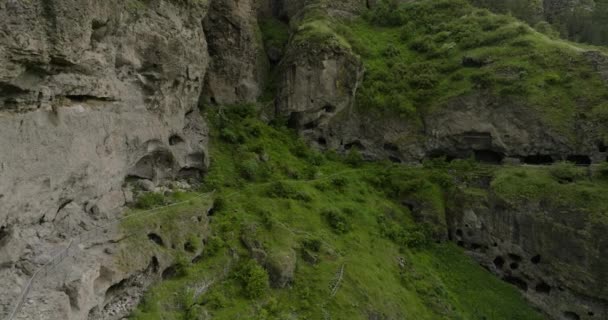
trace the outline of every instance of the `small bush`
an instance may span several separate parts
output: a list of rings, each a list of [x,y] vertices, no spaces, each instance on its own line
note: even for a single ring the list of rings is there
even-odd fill
[[[205,256],[210,257],[215,256],[225,245],[225,244],[224,240],[217,236],[212,236],[208,238],[207,243],[204,249]]]
[[[165,196],[159,193],[149,192],[151,193],[146,193],[140,196],[137,200],[135,204],[135,207],[141,209],[150,209],[152,208],[161,206],[165,204]]]
[[[351,149],[350,149],[345,158],[345,162],[350,165],[354,167],[357,167],[363,164],[363,158],[361,154],[357,148],[353,148]]]
[[[253,260],[249,260],[244,263],[236,273],[236,277],[241,283],[244,296],[250,299],[257,299],[262,297],[269,291],[269,280],[267,272],[258,264]]]
[[[600,164],[597,169],[596,174],[599,178],[606,180],[608,180],[608,162],[603,162],[605,163]]]
[[[346,215],[342,212],[336,209],[325,209],[322,213],[328,223],[333,230],[337,233],[342,234],[346,233],[351,230],[351,225]]]
[[[259,165],[259,163],[254,159],[250,159],[242,162],[240,166],[240,174],[243,178],[251,181],[255,180],[259,170],[260,170]]]
[[[316,238],[307,238],[309,239],[305,239],[302,243],[302,245],[304,248],[313,252],[317,252],[318,253],[321,249],[322,245],[322,241],[320,239]]]
[[[220,134],[220,138],[226,142],[233,144],[241,143],[244,141],[243,137],[239,136],[237,133],[232,130],[228,128],[225,128],[221,130]]]
[[[561,162],[551,166],[550,170],[550,174],[559,182],[564,183],[573,182],[580,178],[584,175],[582,171],[577,168],[573,163],[565,162]]]

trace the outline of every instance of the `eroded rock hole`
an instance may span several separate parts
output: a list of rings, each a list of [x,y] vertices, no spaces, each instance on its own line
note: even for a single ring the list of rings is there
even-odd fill
[[[127,285],[127,279],[124,279],[119,282],[109,287],[105,294],[105,300],[108,301],[113,297],[119,294]]]
[[[519,264],[516,262],[512,262],[513,263],[510,263],[509,267],[511,268],[509,269],[515,270],[519,268]]]
[[[539,165],[545,165],[554,163],[552,156],[548,155],[543,155],[538,154],[534,155],[531,155],[525,156],[521,158],[521,161],[526,164]]]
[[[576,313],[571,311],[565,311],[563,314],[565,319],[570,320],[580,320],[580,316]]]
[[[399,151],[399,147],[397,145],[390,143],[385,143],[383,147],[384,149],[384,150],[392,152],[397,152]]]
[[[317,140],[318,144],[324,146],[328,145],[327,144],[327,140],[323,137],[319,137]]]
[[[472,248],[470,249],[477,250],[484,248],[484,246],[480,244],[476,243],[472,243],[470,247]]]
[[[171,265],[163,271],[161,276],[163,280],[164,280],[176,277],[178,274],[178,267],[175,265]]]
[[[0,229],[0,246],[2,246],[3,242],[3,240],[7,239],[10,233],[9,232],[8,228],[5,226],[1,226]]]
[[[511,259],[518,262],[522,260],[521,256],[517,255],[518,254],[509,253],[508,255],[510,259]]]
[[[600,142],[597,144],[598,150],[598,151],[604,153],[602,152],[607,152],[608,150],[608,146],[603,143],[604,142]]]
[[[569,155],[566,160],[569,162],[576,163],[574,164],[581,165],[591,165],[592,161],[590,157],[585,155]]]
[[[336,107],[332,105],[328,105],[330,104],[323,106],[323,110],[328,113],[332,113],[336,112]]]
[[[463,235],[463,231],[461,229],[457,229],[456,231],[456,235],[462,237]]]
[[[536,255],[532,257],[530,261],[534,264],[536,264],[540,263],[541,259],[541,256],[540,255]]]
[[[305,130],[310,130],[315,128],[316,127],[316,123],[314,121],[306,123],[303,127]]]
[[[148,269],[154,274],[158,273],[159,269],[159,262],[156,256],[153,256],[152,258],[149,266]]]
[[[173,155],[169,152],[165,150],[157,150],[141,158],[130,171],[128,177],[152,180],[156,177],[157,169],[164,171],[170,171],[175,163]]]
[[[503,277],[503,280],[518,287],[520,289],[524,291],[527,291],[528,287],[527,282],[522,279],[518,277],[512,276],[505,276],[507,277]]]
[[[465,243],[463,241],[459,241],[458,240],[457,245],[461,247],[465,247]]]
[[[172,146],[185,142],[184,139],[180,136],[176,134],[169,136],[169,144]]]
[[[350,143],[344,145],[344,147],[346,150],[350,150],[354,148],[358,149],[359,150],[363,150],[365,149],[363,145],[360,141],[357,140]]]
[[[474,156],[476,161],[485,163],[494,164],[499,164],[503,162],[504,156],[502,153],[500,153],[490,150],[475,150],[474,152]]]
[[[543,293],[546,294],[550,293],[551,289],[551,288],[546,282],[542,281],[535,286],[535,291],[539,293]]]
[[[181,169],[180,169],[178,173],[178,178],[183,179],[196,179],[194,180],[201,178],[203,175],[202,169],[190,167],[186,167]]]
[[[189,241],[187,241],[184,245],[184,250],[191,253],[194,253],[196,250],[195,246]]]
[[[452,154],[449,153],[441,150],[434,150],[427,153],[427,158],[432,159],[436,159],[443,158],[446,160],[444,161],[450,162],[458,158]]]
[[[161,237],[158,235],[154,233],[151,233],[147,235],[148,239],[156,244],[160,246],[164,246],[164,243]]]
[[[501,269],[504,265],[505,261],[503,257],[502,256],[497,256],[493,261],[493,263],[497,268]]]
[[[398,158],[394,156],[389,156],[389,160],[394,163],[402,163],[401,159]]]

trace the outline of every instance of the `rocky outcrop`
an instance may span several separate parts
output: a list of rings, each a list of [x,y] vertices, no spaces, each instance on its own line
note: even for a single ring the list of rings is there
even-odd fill
[[[202,101],[215,104],[233,104],[239,102],[255,102],[262,92],[264,88],[265,79],[268,73],[268,63],[261,38],[260,32],[257,22],[257,8],[253,0],[241,1],[229,0],[231,1],[211,1],[210,10],[203,23],[208,42],[211,59],[202,94]]]
[[[473,200],[469,197],[460,197],[448,211],[448,223],[451,239],[468,250],[470,254],[486,268],[508,282],[518,287],[527,298],[553,319],[604,319],[608,317],[608,292],[605,285],[608,278],[608,236],[608,225],[597,221],[589,211],[573,207],[554,207],[538,201],[528,201],[518,204],[509,204],[491,193],[488,198]]]
[[[199,112],[198,104],[210,59],[203,22],[209,10],[206,1],[72,0],[16,1],[0,1],[0,145],[5,151],[0,154],[0,281],[0,313],[4,317],[13,307],[22,289],[35,271],[80,234],[89,234],[70,249],[77,252],[70,260],[38,280],[18,319],[117,319],[130,309],[98,315],[91,309],[103,308],[109,298],[121,299],[118,288],[128,283],[150,284],[149,268],[159,268],[168,261],[145,262],[130,269],[118,269],[114,266],[120,232],[116,230],[101,234],[91,231],[120,216],[122,209],[132,196],[124,186],[125,181],[139,180],[153,186],[168,180],[200,177],[208,166],[206,125]],[[225,94],[228,90],[219,89],[218,101],[248,100],[256,95],[247,93],[236,98]],[[253,28],[245,40],[257,44]]]

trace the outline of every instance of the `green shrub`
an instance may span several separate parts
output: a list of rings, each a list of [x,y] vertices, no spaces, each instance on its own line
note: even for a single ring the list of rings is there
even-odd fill
[[[256,177],[260,168],[259,163],[254,159],[250,159],[242,162],[240,166],[240,173],[241,177],[251,181],[255,180]]]
[[[249,260],[244,262],[236,273],[236,277],[240,282],[242,286],[244,296],[250,299],[257,299],[262,297],[269,291],[269,280],[267,272],[254,260]]]
[[[399,8],[399,0],[383,0],[375,6],[374,9],[367,13],[366,16],[367,20],[376,25],[381,26],[399,26],[405,24],[405,17],[403,13]]]
[[[210,236],[207,240],[206,246],[204,248],[204,252],[205,256],[210,257],[215,256],[225,245],[225,243],[223,239],[217,236]]]
[[[363,161],[362,155],[356,147],[355,147],[351,149],[350,149],[347,154],[345,158],[345,162],[350,165],[354,167],[358,167],[358,166],[362,165]]]
[[[567,162],[561,162],[551,166],[549,170],[552,177],[556,179],[557,181],[562,183],[573,182],[579,179],[585,175],[579,168],[577,168],[575,164]]]
[[[346,233],[351,230],[351,225],[349,220],[347,216],[341,211],[336,209],[327,209],[322,212],[322,214],[332,229],[337,233],[342,234]]]
[[[184,277],[188,275],[188,266],[190,265],[190,261],[186,255],[182,254],[181,254],[177,256],[173,265],[175,272],[175,276],[180,277]]]
[[[239,135],[235,132],[229,128],[225,128],[221,130],[220,134],[220,138],[226,142],[234,144],[240,143],[244,142],[244,141],[243,137]]]
[[[165,196],[163,194],[151,192],[148,192],[143,194],[139,196],[135,204],[135,207],[141,209],[150,209],[152,208],[161,206],[165,204],[166,202]]]
[[[596,175],[600,178],[606,180],[608,180],[608,162],[606,162],[599,164],[596,171]]]
[[[309,239],[305,239],[302,243],[303,248],[304,248],[313,252],[320,252],[322,246],[322,242],[320,239],[316,238],[307,238]]]

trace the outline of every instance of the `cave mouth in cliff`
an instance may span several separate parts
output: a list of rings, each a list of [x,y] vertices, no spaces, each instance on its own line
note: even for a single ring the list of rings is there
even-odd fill
[[[174,134],[170,136],[168,142],[169,140],[169,145],[174,146],[178,144],[184,143],[185,141],[181,136],[177,134]]]
[[[590,157],[586,155],[571,155],[566,158],[566,160],[569,162],[575,163],[577,165],[583,165],[587,166],[592,164],[592,161]]]
[[[551,286],[546,283],[547,282],[542,281],[535,286],[535,291],[539,293],[549,294],[551,290]]]
[[[537,254],[538,255],[533,256],[530,261],[534,264],[536,264],[540,263],[541,259],[541,256]]]
[[[520,289],[524,291],[527,291],[528,287],[528,285],[526,281],[518,277],[514,276],[506,276],[502,278],[504,279],[503,280],[509,283],[514,285]]]
[[[164,248],[164,242],[163,240],[158,234],[154,233],[149,233],[147,236],[149,240],[160,246],[163,246]]]
[[[9,235],[9,231],[7,227],[5,226],[1,226],[0,229],[0,247],[2,244],[4,239],[8,237]]]
[[[435,150],[428,152],[426,158],[434,160],[443,158],[446,162],[450,162],[458,158],[458,157],[454,155],[449,152],[442,150]]]
[[[474,157],[476,161],[489,164],[501,164],[505,156],[501,153],[491,150],[474,150]]]
[[[603,142],[598,142],[597,145],[598,151],[602,153],[607,152],[608,152],[608,146]]]
[[[563,314],[565,319],[570,320],[580,320],[580,316],[576,313],[571,311],[565,311]]]
[[[389,161],[391,161],[393,163],[402,163],[402,160],[400,158],[393,156],[389,156],[388,159],[389,157]]]
[[[160,172],[168,172],[174,167],[175,161],[173,154],[167,150],[161,149],[151,152],[140,159],[132,168],[127,176],[128,178],[145,179],[154,180]]]
[[[362,143],[358,140],[355,140],[355,141],[345,144],[344,147],[345,150],[350,150],[354,148],[355,148],[358,150],[365,150],[365,148]]]
[[[326,146],[327,145],[327,141],[324,137],[320,137],[317,139],[317,143],[322,146]]]
[[[505,261],[503,257],[502,256],[497,256],[493,261],[493,263],[497,268],[501,269],[504,265]]]
[[[552,156],[548,155],[538,154],[534,154],[536,155],[529,155],[521,157],[521,161],[525,164],[536,165],[545,165],[552,164],[555,162]]]
[[[323,109],[326,113],[335,113],[337,109],[336,107],[330,104],[328,104],[324,106]]]

